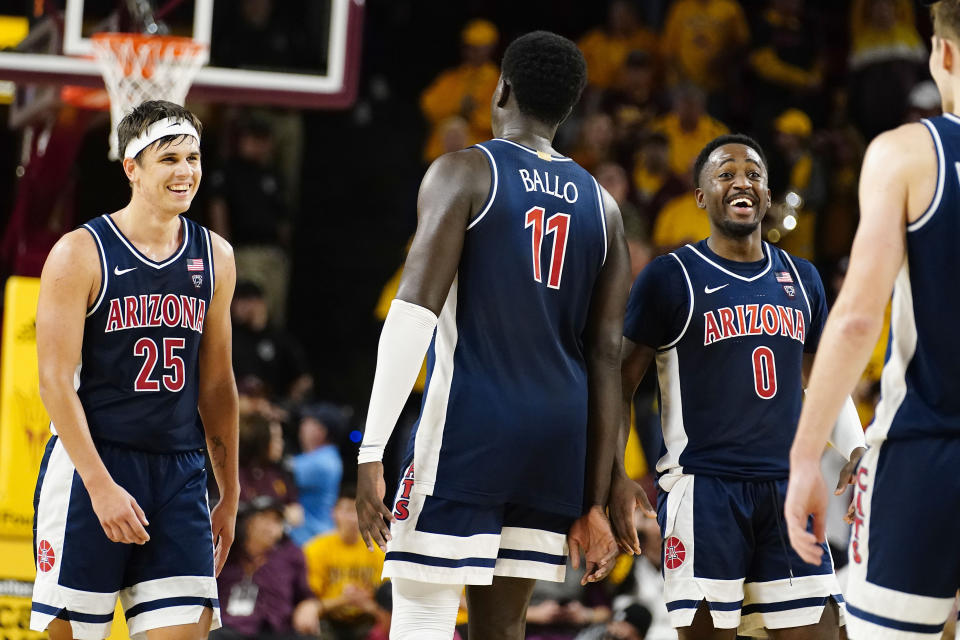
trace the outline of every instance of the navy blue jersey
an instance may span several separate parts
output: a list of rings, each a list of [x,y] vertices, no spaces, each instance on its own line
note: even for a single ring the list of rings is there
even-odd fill
[[[147,451],[172,452],[203,448],[205,440],[198,413],[198,352],[205,319],[214,292],[214,269],[209,230],[181,216],[182,242],[176,253],[162,262],[151,260],[136,249],[106,214],[82,226],[96,241],[101,264],[101,287],[93,306],[89,309],[84,328],[78,393],[93,437]]]
[[[558,513],[581,514],[586,445],[587,385],[583,335],[595,282],[606,257],[607,241],[600,187],[592,176],[567,157],[551,156],[499,138],[477,145],[490,163],[491,192],[481,211],[469,221],[457,274],[447,297],[428,356],[428,376],[420,417],[411,442],[416,468],[416,490],[447,499],[483,504],[516,503]]]
[[[823,285],[814,267],[807,261],[789,257],[784,251],[763,243],[764,259],[749,263],[730,261],[713,254],[704,240],[655,259],[639,276],[630,294],[623,335],[637,343],[656,348],[665,452],[656,466],[660,474],[694,473],[721,477],[771,479],[787,477],[789,452],[802,405],[802,353],[815,351],[827,314]]]
[[[955,336],[953,320],[960,311],[960,302],[950,289],[950,282],[960,263],[957,241],[960,235],[960,119],[952,113],[922,121],[932,136],[938,156],[938,179],[934,198],[922,216],[906,227],[906,259],[897,277],[892,300],[888,353],[881,380],[881,397],[873,422],[868,431],[869,442],[876,443],[887,437],[895,439],[935,436],[960,437],[960,343]]]

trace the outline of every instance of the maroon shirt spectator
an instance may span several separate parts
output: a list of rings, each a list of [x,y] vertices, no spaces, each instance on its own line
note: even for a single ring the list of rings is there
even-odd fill
[[[237,541],[217,581],[222,621],[225,629],[212,633],[210,638],[218,640],[249,638],[297,638],[299,634],[316,634],[318,630],[319,609],[317,601],[307,583],[305,560],[299,548],[283,535],[282,504],[271,498],[261,496],[248,503],[242,503],[238,518]]]

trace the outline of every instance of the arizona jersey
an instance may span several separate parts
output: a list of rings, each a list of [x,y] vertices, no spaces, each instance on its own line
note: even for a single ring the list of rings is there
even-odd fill
[[[214,292],[214,265],[209,231],[181,215],[182,239],[179,248],[167,259],[158,263],[139,252],[107,214],[82,226],[95,238],[101,265],[101,288],[92,307],[88,311],[84,329],[78,391],[92,437],[146,451],[171,452],[203,448],[205,441],[198,413],[198,352],[206,315]]]
[[[953,320],[960,311],[960,303],[952,293],[951,278],[960,262],[957,241],[960,231],[960,118],[951,113],[922,121],[932,136],[938,156],[938,178],[934,198],[922,216],[906,227],[906,258],[896,279],[892,300],[888,354],[881,378],[881,399],[877,407],[874,421],[867,431],[868,444],[876,444],[884,440],[934,436],[957,437],[960,432],[960,345]]]
[[[655,259],[639,276],[630,294],[623,335],[635,342],[655,348],[660,391],[664,452],[657,466],[663,488],[669,490],[671,479],[683,473],[747,479],[776,479],[788,476],[788,456],[802,405],[802,360],[804,352],[815,352],[827,313],[822,282],[813,266],[763,242],[764,259],[746,263],[728,260],[714,254],[704,240]]]
[[[497,139],[476,145],[490,164],[491,190],[483,208],[468,223],[458,271],[445,302],[428,355],[428,377],[419,418],[411,441],[416,471],[415,491],[448,499],[481,504],[515,503],[577,516],[581,515],[587,427],[587,380],[583,336],[595,281],[606,258],[607,238],[601,192],[595,178],[568,158],[545,154],[507,140]]]

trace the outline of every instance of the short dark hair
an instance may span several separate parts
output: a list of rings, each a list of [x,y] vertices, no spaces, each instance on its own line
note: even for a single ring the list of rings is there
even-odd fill
[[[960,35],[960,3],[955,0],[943,0],[932,3],[928,0],[923,3],[931,5],[930,10],[934,34],[942,38],[951,38],[956,40]]]
[[[722,146],[729,144],[741,144],[751,148],[756,151],[760,158],[763,166],[766,169],[768,165],[764,151],[758,142],[752,138],[744,134],[728,134],[722,135],[708,142],[699,153],[694,164],[694,183],[696,188],[700,188],[700,177],[702,170],[713,151]]]
[[[550,125],[555,125],[562,121],[579,99],[586,82],[587,71],[584,56],[574,42],[562,36],[546,31],[535,31],[519,37],[508,46],[504,54],[501,67],[504,78],[508,81],[519,105],[520,111]]]
[[[129,142],[144,133],[150,125],[160,120],[171,117],[187,121],[196,129],[198,134],[202,134],[202,124],[196,116],[184,107],[168,101],[160,100],[151,100],[142,103],[124,116],[117,127],[118,149],[122,157]],[[168,146],[179,139],[185,138],[185,133],[162,137],[149,146],[155,146],[159,149]],[[136,155],[135,159],[139,164],[142,151]]]

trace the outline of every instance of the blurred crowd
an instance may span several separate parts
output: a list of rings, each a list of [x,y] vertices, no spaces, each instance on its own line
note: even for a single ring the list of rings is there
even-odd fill
[[[593,173],[621,206],[635,277],[654,256],[708,236],[708,221],[693,199],[692,163],[702,145],[721,133],[742,131],[761,141],[768,157],[773,205],[763,224],[764,239],[817,264],[832,298],[840,287],[858,217],[857,176],[866,145],[879,131],[940,112],[940,99],[926,69],[928,20],[911,0],[851,0],[850,4],[794,0],[614,0],[608,3],[606,21],[573,34],[588,61],[588,83],[582,101],[557,133],[557,148]],[[238,109],[230,114],[217,142],[222,158],[209,178],[203,205],[208,224],[235,245],[239,280],[233,305],[234,363],[241,399],[241,508],[237,542],[219,582],[224,626],[213,638],[330,638],[355,640],[388,638],[391,591],[379,579],[384,553],[368,550],[357,534],[353,480],[363,418],[355,408],[326,402],[312,374],[330,363],[310,362],[299,338],[285,324],[300,161],[297,114]],[[583,587],[572,568],[563,584],[538,583],[528,614],[528,639],[575,640],[677,638],[667,621],[661,593],[659,532],[655,523],[637,520],[644,555],[622,558],[608,581]],[[478,16],[461,26],[461,63],[437,73],[421,93],[420,106],[427,130],[422,149],[423,166],[444,153],[490,138],[490,103],[498,78],[504,26]],[[637,395],[627,458],[628,472],[652,489],[651,471],[660,452],[655,382],[650,379]],[[386,478],[396,480],[410,427],[420,407],[421,377],[385,457]],[[882,340],[855,395],[864,425],[871,420],[885,346]],[[248,11],[237,16],[272,34],[262,10],[266,0],[244,0]],[[382,319],[398,285],[401,264],[370,313]],[[269,55],[293,57],[297,42],[273,43]],[[225,50],[223,56],[253,56],[257,52]],[[458,634],[465,635],[463,610]]]

